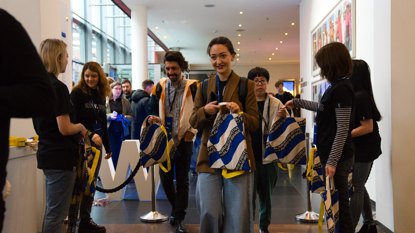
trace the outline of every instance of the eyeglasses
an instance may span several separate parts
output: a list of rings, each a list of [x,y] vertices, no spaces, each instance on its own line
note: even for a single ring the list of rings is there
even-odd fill
[[[222,53],[218,55],[214,54],[210,55],[210,59],[214,61],[218,59],[219,58],[222,60],[226,59],[229,54],[225,53]]]
[[[265,80],[254,80],[254,83],[257,85],[263,85],[267,84],[267,81]]]

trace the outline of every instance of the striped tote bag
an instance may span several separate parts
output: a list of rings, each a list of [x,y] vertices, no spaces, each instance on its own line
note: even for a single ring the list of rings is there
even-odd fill
[[[166,172],[170,171],[171,167],[171,160],[176,150],[173,140],[171,136],[163,125],[155,123],[153,124],[148,123],[149,116],[144,120],[141,131],[140,150],[140,164],[146,168],[158,163],[163,171]]]
[[[266,137],[265,154],[264,152],[263,164],[268,164],[274,162],[279,162],[285,164],[305,164],[305,155],[306,151],[305,149],[306,145],[305,140],[305,118],[291,117],[282,118],[274,122]]]
[[[210,167],[216,169],[221,169],[227,171],[250,171],[245,133],[242,114],[224,114],[218,113],[213,125],[212,130],[207,145]]]

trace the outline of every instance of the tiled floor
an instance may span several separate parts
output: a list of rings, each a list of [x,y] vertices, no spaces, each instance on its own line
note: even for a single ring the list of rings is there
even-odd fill
[[[296,221],[295,216],[307,210],[307,202],[306,181],[300,177],[302,172],[300,168],[293,169],[291,179],[286,171],[279,171],[278,181],[272,197],[272,217],[271,221],[270,232],[318,232],[317,224],[303,224]],[[151,211],[151,202],[142,202],[134,200],[116,201],[112,202],[105,207],[93,207],[92,217],[97,223],[106,225],[108,233],[123,232],[174,232],[174,230],[167,222],[159,224],[150,224],[142,223],[139,219],[141,216]],[[190,186],[189,205],[184,223],[188,226],[190,232],[198,232],[199,216],[195,204],[195,188],[197,176],[191,175]],[[165,200],[156,200],[156,207],[157,211],[167,216],[170,212],[170,204]],[[312,207],[315,212],[319,212],[320,197],[314,193],[312,196]],[[322,227],[325,229],[325,222]]]

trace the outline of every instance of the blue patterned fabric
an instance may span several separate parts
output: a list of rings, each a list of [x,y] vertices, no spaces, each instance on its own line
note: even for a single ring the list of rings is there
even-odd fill
[[[327,228],[329,233],[339,233],[339,199],[338,201],[339,196],[338,191],[335,189],[334,184],[333,178],[326,177],[326,184],[325,191],[321,192],[321,195],[324,203],[326,215]]]
[[[265,154],[264,152],[263,164],[268,164],[274,162],[278,162],[286,164],[305,164],[306,161],[305,156],[305,118],[300,118],[289,117],[280,119],[273,124],[269,132],[266,137]]]
[[[223,169],[235,171],[249,171],[250,167],[248,159],[246,140],[244,134],[243,116],[239,114],[218,114],[213,125],[211,133],[207,145],[210,167],[216,169]]]
[[[144,121],[142,126],[142,130],[140,144],[140,164],[146,168],[155,164],[159,163],[162,170],[166,172],[170,170],[171,168],[170,164],[171,158],[174,155],[176,148],[170,134],[168,134],[164,126],[155,123],[150,125],[148,122],[148,116]],[[167,162],[167,168],[162,165],[163,162]]]
[[[310,155],[308,163],[311,163],[307,167],[307,177],[310,182],[310,190],[314,193],[321,193],[325,188],[324,182],[323,169],[318,153],[315,148],[311,148]]]

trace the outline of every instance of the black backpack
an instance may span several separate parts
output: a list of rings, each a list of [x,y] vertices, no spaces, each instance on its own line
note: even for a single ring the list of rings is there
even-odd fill
[[[248,90],[248,84],[247,86],[248,80],[246,77],[240,77],[238,95],[239,95],[239,99],[241,102],[243,106],[243,111],[245,111],[245,102]],[[205,79],[202,83],[202,94],[204,102],[205,103],[207,103],[207,95],[208,83],[208,79]]]

